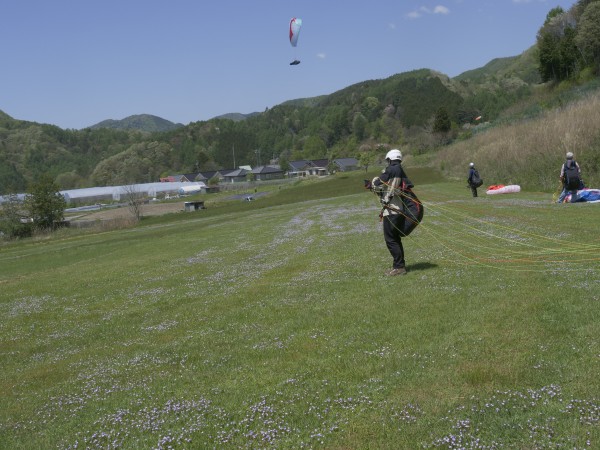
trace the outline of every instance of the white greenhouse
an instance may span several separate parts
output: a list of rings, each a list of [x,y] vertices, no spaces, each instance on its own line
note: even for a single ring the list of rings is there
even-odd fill
[[[128,194],[133,193],[142,195],[153,198],[160,194],[171,194],[176,197],[178,194],[191,192],[196,193],[206,193],[207,185],[202,182],[155,182],[149,183],[129,185],[101,187],[96,187],[66,190],[59,191],[64,197],[68,205],[99,203],[100,202],[125,200]],[[16,195],[17,200],[23,201],[26,194],[21,193]],[[0,204],[8,200],[9,196],[0,196]],[[181,191],[183,187],[186,192]]]
[[[60,191],[69,205],[74,204],[91,203],[105,201],[119,201],[126,199],[127,195],[132,193],[139,194],[153,198],[160,194],[172,194],[176,196],[183,187],[194,187],[195,192],[206,193],[206,185],[202,182],[155,182],[139,184],[116,186],[100,187],[66,190]]]

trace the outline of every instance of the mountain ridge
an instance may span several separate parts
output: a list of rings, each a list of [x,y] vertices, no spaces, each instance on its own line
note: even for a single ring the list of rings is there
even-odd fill
[[[465,71],[455,77],[451,77],[441,72],[431,69],[420,69],[394,74],[387,78],[361,81],[324,95],[286,100],[273,107],[282,106],[309,107],[316,106],[328,98],[343,93],[348,90],[366,83],[380,82],[394,78],[401,78],[421,72],[427,72],[436,76],[449,88],[464,95],[473,94],[472,90],[468,91],[461,87],[465,83],[474,83],[483,84],[491,79],[496,79],[513,80],[513,84],[520,86],[540,83],[540,76],[536,69],[534,60],[535,44],[519,55],[495,58],[491,60],[482,67]],[[157,132],[170,131],[185,126],[180,123],[175,123],[163,118],[148,114],[137,114],[117,120],[108,119],[86,128],[94,129],[105,128],[120,130],[136,130],[144,132]],[[263,113],[260,112],[243,113],[237,112],[232,112],[215,116],[208,120],[224,119],[236,122],[244,121]]]
[[[118,120],[108,119],[86,128],[95,129],[106,128],[120,130],[137,130],[147,132],[159,132],[170,131],[185,126],[180,123],[175,123],[161,117],[149,114],[136,114]]]
[[[420,69],[396,74],[384,79],[366,80],[322,96],[289,100],[258,113],[232,113],[183,125],[150,114],[139,114],[117,121],[106,121],[81,130],[63,130],[57,126],[14,119],[0,112],[0,192],[22,192],[42,174],[52,175],[62,189],[141,182],[158,179],[166,173],[181,173],[237,167],[241,164],[260,165],[267,155],[284,165],[292,160],[321,158],[325,155],[358,157],[366,166],[372,164],[382,148],[402,146],[416,155],[427,153],[454,140],[468,139],[476,131],[477,117],[482,116],[485,122],[512,121],[537,114],[552,105],[553,90],[545,87],[535,75],[535,61],[531,49],[515,57],[497,58],[478,69],[467,71],[453,78],[431,69]],[[440,112],[447,115],[452,128],[444,134],[436,133],[434,120]],[[541,105],[539,94],[545,92],[547,96]]]

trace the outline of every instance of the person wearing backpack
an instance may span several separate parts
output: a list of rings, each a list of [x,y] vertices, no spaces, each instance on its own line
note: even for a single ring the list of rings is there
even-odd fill
[[[421,221],[423,216],[423,206],[411,189],[415,186],[407,177],[402,167],[402,155],[399,149],[392,149],[386,154],[385,158],[388,165],[380,176],[373,179],[371,185],[374,192],[379,193],[382,206],[380,217],[383,223],[383,229],[384,239],[389,252],[393,259],[392,269],[386,271],[386,275],[391,276],[403,275],[407,274],[402,238],[408,236]]]
[[[575,202],[577,199],[577,191],[583,187],[583,182],[581,178],[581,171],[578,163],[574,160],[574,156],[572,152],[568,152],[566,155],[566,162],[562,165],[560,173],[560,179],[563,185],[563,189],[556,203],[562,203],[567,195],[571,193],[571,203]]]
[[[474,163],[472,161],[469,165],[469,172],[467,181],[470,188],[472,192],[473,198],[478,196],[477,192],[477,188],[483,184],[483,180],[481,179],[479,174],[475,167]]]

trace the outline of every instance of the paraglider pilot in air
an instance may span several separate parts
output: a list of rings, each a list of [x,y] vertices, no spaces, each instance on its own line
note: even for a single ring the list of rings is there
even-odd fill
[[[290,43],[293,47],[297,47],[298,40],[300,32],[302,25],[302,19],[298,18],[291,18],[289,26],[289,37]],[[300,60],[296,58],[289,64],[293,66],[300,64]]]
[[[387,153],[385,158],[388,165],[379,177],[375,177],[371,183],[371,189],[380,195],[381,203],[383,207],[381,216],[383,223],[383,232],[386,245],[393,259],[393,265],[391,270],[386,271],[387,275],[392,276],[403,275],[407,273],[404,254],[404,250],[401,238],[409,235],[412,230],[416,227],[423,217],[423,207],[411,189],[413,185],[407,177],[401,165],[402,155],[399,149],[392,149]]]

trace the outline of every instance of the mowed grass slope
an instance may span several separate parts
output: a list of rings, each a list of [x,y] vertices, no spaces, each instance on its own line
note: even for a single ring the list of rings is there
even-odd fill
[[[405,242],[409,274],[400,278],[382,275],[392,262],[383,241],[377,197],[360,189],[363,173],[281,190],[255,202],[240,202],[184,215],[146,220],[137,228],[85,235],[64,234],[42,241],[26,241],[2,247],[0,254],[0,395],[0,448],[451,448],[592,448],[600,446],[600,270],[598,262],[600,206],[588,204],[552,205],[550,194],[528,193],[472,199],[462,183],[430,183],[425,174],[407,169],[426,208],[424,221]]]

